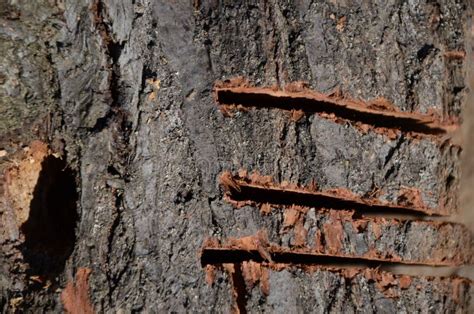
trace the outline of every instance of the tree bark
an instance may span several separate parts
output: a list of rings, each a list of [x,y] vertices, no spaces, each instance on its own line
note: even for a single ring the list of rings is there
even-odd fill
[[[419,222],[431,219],[425,213],[445,215],[434,219],[445,221],[458,210],[460,148],[452,134],[413,134],[392,113],[400,111],[425,117],[433,113],[439,123],[457,126],[465,93],[463,66],[470,10],[468,4],[460,0],[416,1],[251,1],[43,0],[39,1],[6,1],[0,5],[0,124],[0,307],[3,311],[134,312],[262,312],[410,312],[414,311],[465,312],[469,304],[469,281],[453,276],[445,278],[396,274],[374,267],[398,263],[457,266],[471,261],[471,238],[461,224]],[[361,119],[361,113],[309,112],[283,104],[259,106],[262,98],[253,98],[249,107],[236,98],[220,103],[214,87],[233,85],[243,89],[252,86],[297,93],[315,91],[330,99],[347,100],[390,116],[380,128],[377,119]],[[244,194],[245,204],[233,202],[219,176],[227,170],[234,176],[242,169],[271,178],[272,183],[286,191],[289,186],[307,191],[333,191],[338,203],[324,201],[299,204],[301,197],[284,198],[281,191],[264,194]],[[273,260],[272,244],[291,250],[306,247],[326,256],[322,259]],[[202,258],[208,241],[217,246],[230,242],[229,260],[223,263]],[[236,246],[244,252],[255,250],[244,262],[233,258]],[[361,210],[368,204],[379,204],[374,213]],[[422,208],[420,214],[391,208]],[[342,258],[362,258],[355,266]],[[269,237],[264,241],[256,235],[264,229]],[[299,213],[290,224],[292,209]],[[323,239],[318,250],[315,235]],[[373,218],[374,214],[387,215],[391,218]],[[267,189],[270,183],[259,181]],[[333,214],[345,210],[350,214]]]

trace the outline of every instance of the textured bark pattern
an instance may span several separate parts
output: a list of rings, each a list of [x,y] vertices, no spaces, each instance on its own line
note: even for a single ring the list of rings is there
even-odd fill
[[[303,255],[308,254],[314,254],[313,262],[319,257],[345,257],[356,259],[365,259],[374,261],[397,262],[412,264],[443,265],[459,265],[471,263],[471,236],[469,232],[463,225],[457,224],[416,221],[399,221],[394,219],[376,218],[352,218],[352,213],[341,211],[330,211],[325,213],[311,208],[290,207],[281,212],[273,209],[271,214],[257,220],[253,223],[267,235],[260,245],[271,253],[286,252],[296,252]],[[245,247],[245,243],[236,238],[223,241],[222,245],[211,245],[206,248],[214,247],[231,250],[257,250],[258,246]],[[248,215],[249,211],[259,209],[251,208],[240,209]]]
[[[0,6],[1,26],[1,37],[0,54],[2,58],[0,62],[0,99],[1,103],[0,110],[0,146],[7,147],[10,140],[14,142],[23,141],[29,142],[42,131],[47,131],[48,127],[40,125],[50,119],[47,114],[56,109],[56,95],[58,87],[56,69],[51,65],[50,54],[55,47],[54,37],[57,32],[58,23],[62,17],[61,9],[46,2],[24,3],[20,5],[13,5],[8,1],[3,1]]]
[[[326,93],[338,88],[347,96],[368,100],[383,96],[402,111],[427,113],[432,109],[445,119],[459,115],[464,86],[462,69],[463,59],[449,57],[449,53],[464,50],[466,5],[460,0],[355,2],[351,1],[197,1],[43,0],[39,1],[2,1],[0,10],[0,84],[0,166],[2,171],[22,161],[24,150],[34,140],[43,140],[58,158],[67,162],[67,171],[75,176],[63,181],[75,187],[79,198],[73,211],[77,216],[73,252],[53,270],[32,262],[37,251],[23,244],[35,238],[35,233],[24,234],[14,226],[0,226],[0,306],[2,310],[61,311],[60,291],[82,266],[91,270],[88,280],[90,298],[96,312],[124,310],[168,312],[201,311],[226,311],[234,306],[232,288],[225,274],[217,274],[213,286],[208,285],[197,254],[208,236],[222,238],[247,236],[258,231],[258,211],[237,211],[224,201],[217,179],[221,171],[244,168],[272,176],[275,180],[307,185],[314,179],[322,189],[346,188],[361,196],[380,190],[382,200],[395,201],[402,187],[415,187],[421,191],[424,204],[456,209],[459,148],[447,142],[409,139],[402,135],[393,140],[372,132],[364,134],[351,123],[340,124],[314,115],[295,121],[278,109],[249,110],[224,118],[214,100],[212,90],[215,82],[242,75],[257,86],[282,86],[295,81],[307,81],[311,89]],[[386,311],[428,309],[462,311],[467,301],[461,296],[458,303],[441,298],[428,279],[421,279],[417,294],[406,293],[398,304],[396,297],[384,302]],[[335,311],[345,304],[350,287],[330,290],[326,288],[344,282],[338,275],[326,271],[327,284],[314,289],[328,295],[323,307]],[[270,292],[282,301],[296,296],[291,289],[271,289],[281,274],[288,274],[284,284],[301,287],[297,273],[285,272],[270,276]],[[351,291],[361,307],[379,301],[372,283]],[[16,209],[1,197],[1,215],[8,218]],[[54,181],[60,175],[43,167],[40,176]],[[321,300],[312,297],[313,312]],[[249,309],[260,310],[250,302]],[[49,209],[47,202],[38,208]],[[321,284],[319,279],[307,283]]]
[[[460,313],[468,310],[461,304],[466,304],[469,288],[468,283],[460,279],[423,278],[394,276],[388,273],[372,271],[346,273],[319,269],[308,272],[298,269],[293,269],[268,270],[269,296],[265,295],[257,285],[252,289],[246,306],[250,313],[257,309],[262,312],[283,313],[293,312],[304,313],[312,312],[317,313],[329,312],[340,313],[354,313],[358,312],[371,313],[396,313],[416,311],[426,311],[431,305],[430,300],[435,304],[432,310],[439,312],[451,312],[454,308]]]

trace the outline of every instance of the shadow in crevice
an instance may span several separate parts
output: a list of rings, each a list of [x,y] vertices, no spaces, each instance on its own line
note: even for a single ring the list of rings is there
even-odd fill
[[[21,230],[24,235],[25,240],[21,248],[25,260],[29,265],[29,275],[38,275],[53,279],[64,269],[65,262],[72,252],[76,241],[75,231],[76,223],[78,219],[77,208],[78,195],[76,187],[74,172],[68,168],[64,160],[49,155],[43,160],[41,172],[33,193],[33,197],[30,207],[30,214],[28,220],[22,225]]]

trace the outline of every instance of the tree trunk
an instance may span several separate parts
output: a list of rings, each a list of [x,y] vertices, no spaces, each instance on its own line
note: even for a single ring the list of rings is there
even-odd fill
[[[450,267],[434,270],[431,266],[452,267],[471,263],[471,233],[461,225],[445,222],[458,212],[460,149],[455,136],[465,91],[463,70],[470,18],[468,4],[460,0],[416,1],[225,1],[70,0],[10,1],[0,3],[0,205],[0,307],[3,312],[67,311],[72,313],[122,311],[169,312],[359,312],[465,312],[469,304],[469,281],[455,276],[439,277],[456,273]]]

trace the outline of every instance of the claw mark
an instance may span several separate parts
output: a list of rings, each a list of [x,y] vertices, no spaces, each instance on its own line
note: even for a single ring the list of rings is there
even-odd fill
[[[308,89],[302,84],[295,83],[283,90],[272,88],[264,88],[250,87],[248,83],[239,79],[216,83],[214,90],[216,100],[222,112],[228,117],[233,109],[237,109],[253,107],[258,108],[273,108],[300,113],[291,115],[293,120],[298,120],[302,113],[312,114],[316,113],[324,117],[338,122],[343,121],[353,121],[362,130],[373,129],[387,135],[391,138],[395,138],[397,134],[402,132],[414,137],[431,136],[439,136],[454,132],[458,127],[457,121],[453,118],[443,121],[435,114],[422,114],[399,111],[385,99],[380,98],[369,102],[365,102],[336,95],[319,93]]]

